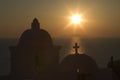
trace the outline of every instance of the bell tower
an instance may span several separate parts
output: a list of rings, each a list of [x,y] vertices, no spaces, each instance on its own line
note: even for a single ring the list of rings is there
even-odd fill
[[[31,25],[31,29],[34,31],[36,31],[40,30],[40,24],[37,19],[38,18],[34,18],[34,19]]]

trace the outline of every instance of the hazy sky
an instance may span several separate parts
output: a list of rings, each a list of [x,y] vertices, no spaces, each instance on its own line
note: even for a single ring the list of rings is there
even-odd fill
[[[73,34],[72,26],[65,28],[69,23],[70,22],[67,18],[70,14],[78,11],[78,9],[80,13],[84,14],[83,16],[86,21],[82,26],[84,29],[85,30],[81,30],[79,27],[77,30],[77,34],[80,35],[84,34],[85,36],[98,37],[120,37],[120,0],[0,0],[0,38],[4,37],[5,38],[9,37],[16,38],[20,37],[21,33],[23,33],[24,30],[29,28],[31,27],[31,23],[34,17],[37,17],[39,20],[41,24],[41,28],[45,29],[52,35],[50,36],[57,37],[67,36],[71,37]]]

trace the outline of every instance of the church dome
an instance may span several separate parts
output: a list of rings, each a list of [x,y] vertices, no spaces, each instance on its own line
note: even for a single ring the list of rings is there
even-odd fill
[[[47,46],[51,46],[53,44],[52,39],[49,33],[46,31],[42,29],[40,29],[39,23],[37,19],[35,18],[32,23],[31,25],[31,29],[29,29],[23,32],[23,33],[20,38],[19,43],[21,45],[26,45],[29,46],[27,45],[38,46],[42,45]]]
[[[98,69],[98,67],[95,61],[89,56],[85,54],[72,54],[74,55],[70,55],[65,58],[61,63],[62,68],[66,71],[70,73],[71,71],[73,73],[79,71],[81,73],[91,73],[89,74],[96,72]]]

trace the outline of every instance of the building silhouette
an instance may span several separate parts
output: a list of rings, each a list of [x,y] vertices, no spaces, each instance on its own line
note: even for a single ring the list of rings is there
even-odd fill
[[[95,61],[89,56],[85,54],[79,54],[78,51],[79,46],[77,44],[77,42],[73,48],[75,48],[75,54],[68,55],[65,59],[64,57],[64,59],[61,63],[60,67],[61,69],[62,78],[64,78],[61,80],[79,80],[77,79],[82,80],[94,80],[95,76],[94,78],[94,74],[97,72],[98,68],[98,67]]]
[[[53,44],[53,41],[50,35],[46,30],[42,29],[41,28],[40,24],[36,18],[35,18],[32,23],[31,25],[31,29],[28,29],[24,31],[19,40],[19,43],[15,46],[10,46],[11,60],[11,67],[10,78],[9,76],[4,80],[118,80],[116,77],[114,78],[110,76],[115,75],[120,75],[120,68],[119,68],[120,61],[117,61],[117,63],[114,62],[112,57],[108,65],[108,68],[106,69],[100,69],[94,60],[89,56],[85,54],[80,54],[78,53],[78,49],[79,47],[77,43],[75,43],[75,45],[73,48],[75,49],[75,53],[71,55],[66,56],[62,61],[63,62],[59,63],[59,54],[60,46],[57,46]],[[119,64],[117,64],[118,62]]]
[[[51,71],[52,70],[56,68],[57,68],[59,61],[59,47],[54,45],[53,44],[52,38],[51,37],[48,32],[40,28],[40,24],[36,18],[35,18],[32,23],[31,25],[31,29],[29,29],[25,31],[24,31],[19,40],[19,42],[17,46],[12,46],[10,47],[11,57],[11,76],[16,79],[20,79],[18,78],[25,79],[34,79],[38,77],[39,76],[43,77],[41,78],[46,78],[46,77],[46,73],[48,75],[47,77],[49,77]],[[53,70],[52,72],[54,72]]]
[[[114,60],[113,56],[111,56],[110,61],[108,64],[108,68],[112,69],[112,72],[115,74],[111,76],[113,76],[113,78],[117,76],[119,79],[120,80],[120,60]]]

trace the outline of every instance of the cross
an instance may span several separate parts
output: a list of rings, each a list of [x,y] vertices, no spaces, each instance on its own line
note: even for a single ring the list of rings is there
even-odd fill
[[[75,49],[75,54],[78,54],[78,49],[79,47],[77,43],[74,44],[76,45],[72,47]]]

